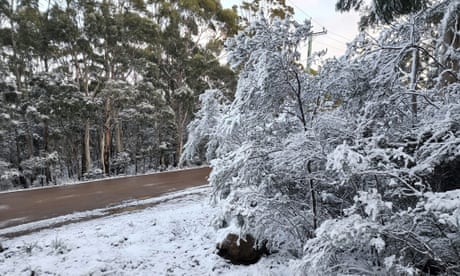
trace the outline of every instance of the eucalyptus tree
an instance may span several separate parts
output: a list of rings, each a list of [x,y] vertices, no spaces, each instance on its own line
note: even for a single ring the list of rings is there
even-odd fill
[[[152,169],[156,169],[164,164],[162,159],[165,153],[161,149],[162,144],[171,145],[175,142],[174,135],[175,130],[174,123],[174,113],[170,106],[167,104],[164,91],[154,87],[152,83],[148,81],[140,81],[135,86],[129,98],[127,103],[120,112],[120,119],[124,125],[125,153],[129,155],[132,161],[130,165],[134,165],[134,172],[146,172]]]
[[[311,31],[309,22],[298,24],[289,17],[284,20],[278,18],[272,19],[262,17],[261,19],[250,23],[248,27],[226,42],[230,63],[233,70],[239,71],[239,78],[236,92],[231,103],[225,104],[225,97],[215,90],[208,91],[201,97],[203,110],[198,113],[196,120],[192,122],[190,133],[199,137],[191,137],[187,144],[184,158],[193,159],[196,151],[203,143],[207,145],[207,156],[213,168],[210,178],[213,189],[213,199],[222,206],[222,211],[215,220],[216,226],[224,231],[240,231],[241,235],[250,234],[260,240],[267,240],[272,247],[284,246],[298,252],[302,247],[302,241],[315,226],[317,218],[317,213],[314,207],[316,200],[310,197],[312,190],[309,180],[314,178],[313,171],[308,172],[306,164],[309,158],[317,167],[317,159],[313,160],[318,148],[316,141],[307,139],[309,125],[307,107],[310,103],[306,98],[307,75],[298,63],[299,54],[298,45],[307,38]],[[310,147],[308,151],[301,151],[303,146]]]
[[[231,65],[239,72],[237,90],[230,104],[226,104],[221,92],[215,90],[207,91],[201,98],[202,109],[190,126],[191,137],[186,145],[184,157],[190,159],[199,154],[199,148],[205,143],[213,170],[210,179],[213,189],[213,200],[223,208],[213,222],[223,232],[237,231],[242,236],[248,233],[268,242],[268,246],[283,248],[304,256],[298,266],[299,275],[378,274],[442,273],[458,274],[459,247],[458,204],[454,203],[458,197],[459,131],[458,81],[442,83],[444,73],[456,77],[455,67],[458,57],[456,49],[458,1],[439,1],[428,9],[398,15],[390,26],[382,27],[376,39],[362,32],[351,44],[346,55],[325,64],[317,76],[307,76],[296,63],[298,39],[308,36],[308,29],[299,25],[267,20],[255,21],[227,43]]]
[[[394,21],[399,17],[420,11],[428,7],[429,4],[432,4],[430,0],[416,0],[412,1],[402,0],[394,0],[390,1],[382,0],[373,0],[369,2],[360,0],[338,0],[336,4],[336,9],[339,11],[361,10],[365,12],[361,19],[360,26],[365,27],[373,24],[384,23],[388,24]]]
[[[191,120],[196,102],[196,96],[209,87],[225,88],[230,92],[234,87],[234,74],[215,57],[221,53],[223,39],[235,33],[238,27],[237,15],[234,10],[222,8],[219,1],[91,1],[39,2],[35,0],[14,1],[1,1],[1,62],[6,64],[4,75],[15,82],[15,90],[11,104],[4,107],[9,119],[4,121],[5,126],[17,124],[17,132],[8,133],[11,149],[1,155],[18,169],[23,161],[43,157],[56,151],[64,171],[71,177],[89,175],[101,168],[105,174],[111,174],[110,163],[113,158],[116,168],[122,160],[121,156],[129,156],[130,162],[137,160],[140,151],[146,149],[150,160],[156,160],[154,154],[161,154],[160,145],[168,144],[180,153],[186,136],[185,125]],[[130,145],[131,139],[129,132],[141,133],[140,124],[132,121],[139,120],[149,126],[140,137],[135,149]],[[144,108],[150,100],[156,103],[151,105],[159,109],[151,114]],[[139,116],[125,110],[142,109]],[[67,117],[70,112],[76,116],[74,121],[70,122]],[[149,169],[157,166],[160,162],[150,161]],[[57,133],[64,136],[60,142],[54,139]],[[154,122],[147,124],[145,118],[151,118]],[[156,148],[149,147],[146,141],[150,141]],[[154,139],[149,139],[147,133],[154,134]],[[47,171],[46,181],[52,178]],[[62,105],[60,113],[55,105]],[[69,142],[73,147],[64,147]],[[57,91],[62,86],[62,93]],[[73,106],[66,105],[65,100]]]
[[[232,81],[233,73],[220,64],[215,55],[220,54],[224,38],[235,33],[238,27],[236,13],[230,9],[223,9],[219,1],[206,1],[188,0],[186,1],[156,1],[152,4],[155,8],[152,14],[160,28],[160,54],[156,56],[155,62],[157,66],[156,79],[149,79],[154,85],[164,90],[166,99],[175,112],[176,126],[176,138],[175,145],[178,157],[181,153],[186,134],[186,126],[191,119],[197,95],[210,86],[221,87],[227,86],[228,80]],[[181,92],[189,91],[185,94]]]
[[[81,133],[83,124],[83,115],[85,107],[83,96],[79,93],[78,86],[73,80],[69,80],[65,75],[54,73],[44,73],[34,76],[30,84],[30,91],[27,98],[23,101],[27,104],[29,110],[30,116],[35,116],[37,121],[34,130],[38,139],[34,145],[36,153],[27,164],[35,175],[40,174],[44,179],[42,181],[47,183],[51,181],[55,182],[56,178],[80,176],[81,173],[79,160],[82,137],[75,133]]]
[[[252,0],[250,1],[242,1],[241,5],[234,7],[239,10],[241,24],[245,26],[249,25],[251,21],[255,21],[264,17],[272,20],[275,18],[281,18],[283,19],[289,16],[294,16],[294,8],[287,4],[286,0]]]
[[[13,168],[17,168],[20,161],[15,130],[17,126],[15,121],[16,117],[16,110],[15,106],[18,102],[18,94],[15,81],[9,77],[10,73],[7,67],[7,65],[0,61],[0,142],[1,146],[0,155],[0,190],[8,189],[13,186],[13,179],[18,176],[18,171]]]

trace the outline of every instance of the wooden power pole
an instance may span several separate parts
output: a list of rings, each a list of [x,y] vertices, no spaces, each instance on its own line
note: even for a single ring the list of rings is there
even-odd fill
[[[316,36],[323,35],[327,34],[327,30],[323,27],[323,30],[318,32],[313,32],[309,35],[308,39],[307,52],[307,65],[306,70],[307,68],[307,73],[310,74],[311,64],[311,57],[312,51],[313,37]]]

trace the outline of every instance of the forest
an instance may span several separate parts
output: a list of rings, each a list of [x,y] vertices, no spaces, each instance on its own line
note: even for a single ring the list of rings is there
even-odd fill
[[[219,211],[211,223],[222,238],[249,242],[259,255],[282,254],[289,256],[298,275],[460,275],[460,0],[336,0],[336,9],[341,12],[360,10],[359,35],[349,43],[345,55],[323,61],[315,72],[302,62],[302,46],[314,32],[310,21],[298,22],[293,19],[293,8],[284,0],[255,0],[225,10],[218,0],[101,0],[69,0],[62,2],[0,0],[0,190],[59,184],[70,179],[84,180],[123,174],[137,174],[184,164],[210,164],[211,202]],[[318,52],[312,58],[322,59]]]
[[[234,36],[225,41],[230,67],[238,73],[237,89],[231,97],[219,89],[209,89],[200,96],[201,108],[189,126],[189,136],[182,159],[188,161],[202,155],[211,165],[212,202],[221,210],[212,223],[224,238],[220,245],[221,254],[232,260],[231,250],[225,247],[237,238],[257,248],[256,254],[289,254],[299,275],[460,275],[460,15],[460,0],[410,1],[358,1],[338,0],[336,7],[339,11],[361,10],[360,33],[348,46],[347,52],[341,57],[328,60],[321,65],[318,74],[310,74],[299,61],[301,45],[312,33],[311,22],[299,23],[290,18],[269,17],[261,13]],[[235,256],[237,262],[257,261],[257,257],[243,260]]]
[[[207,88],[218,88],[224,91],[234,90],[235,77],[233,72],[219,61],[224,39],[238,31],[238,21],[236,10],[223,8],[219,1],[183,0],[179,1],[107,0],[102,1],[84,0],[52,1],[26,0],[1,0],[0,5],[0,165],[0,190],[59,184],[69,180],[82,180],[122,174],[134,174],[160,170],[177,165],[186,137],[186,126],[190,121],[196,108],[197,96]]]

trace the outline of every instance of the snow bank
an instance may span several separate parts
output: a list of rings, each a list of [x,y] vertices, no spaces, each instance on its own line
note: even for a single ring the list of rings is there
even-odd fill
[[[217,212],[208,204],[208,199],[206,195],[209,191],[209,187],[199,189],[180,197],[144,210],[110,216],[89,221],[71,224],[1,241],[2,245],[8,249],[0,254],[0,275],[30,275],[34,272],[40,275],[199,275],[291,275],[287,265],[287,259],[283,259],[278,256],[270,256],[251,266],[232,266],[215,254],[216,232],[209,225],[210,218]]]

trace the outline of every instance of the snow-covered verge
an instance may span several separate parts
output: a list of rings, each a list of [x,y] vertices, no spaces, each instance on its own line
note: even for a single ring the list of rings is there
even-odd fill
[[[135,210],[144,209],[148,207],[178,198],[202,192],[209,188],[206,184],[203,186],[193,187],[180,191],[170,192],[158,197],[139,200],[137,199],[124,201],[116,205],[111,205],[105,208],[96,209],[88,211],[76,212],[52,218],[29,223],[22,224],[17,226],[0,229],[0,236],[18,236],[18,233],[30,232],[50,228],[60,225],[78,222],[91,219],[108,216],[112,214],[125,212],[128,210]],[[0,227],[3,227],[3,222],[0,222]]]
[[[208,224],[216,211],[209,205],[207,195],[209,191],[208,187],[204,189],[197,189],[192,193],[185,191],[185,195],[147,209],[66,225],[57,228],[45,230],[16,238],[0,240],[3,247],[7,249],[0,254],[0,275],[71,275],[292,275],[288,268],[288,260],[276,255],[268,256],[252,266],[237,266],[229,264],[215,254],[216,235],[214,229]]]

